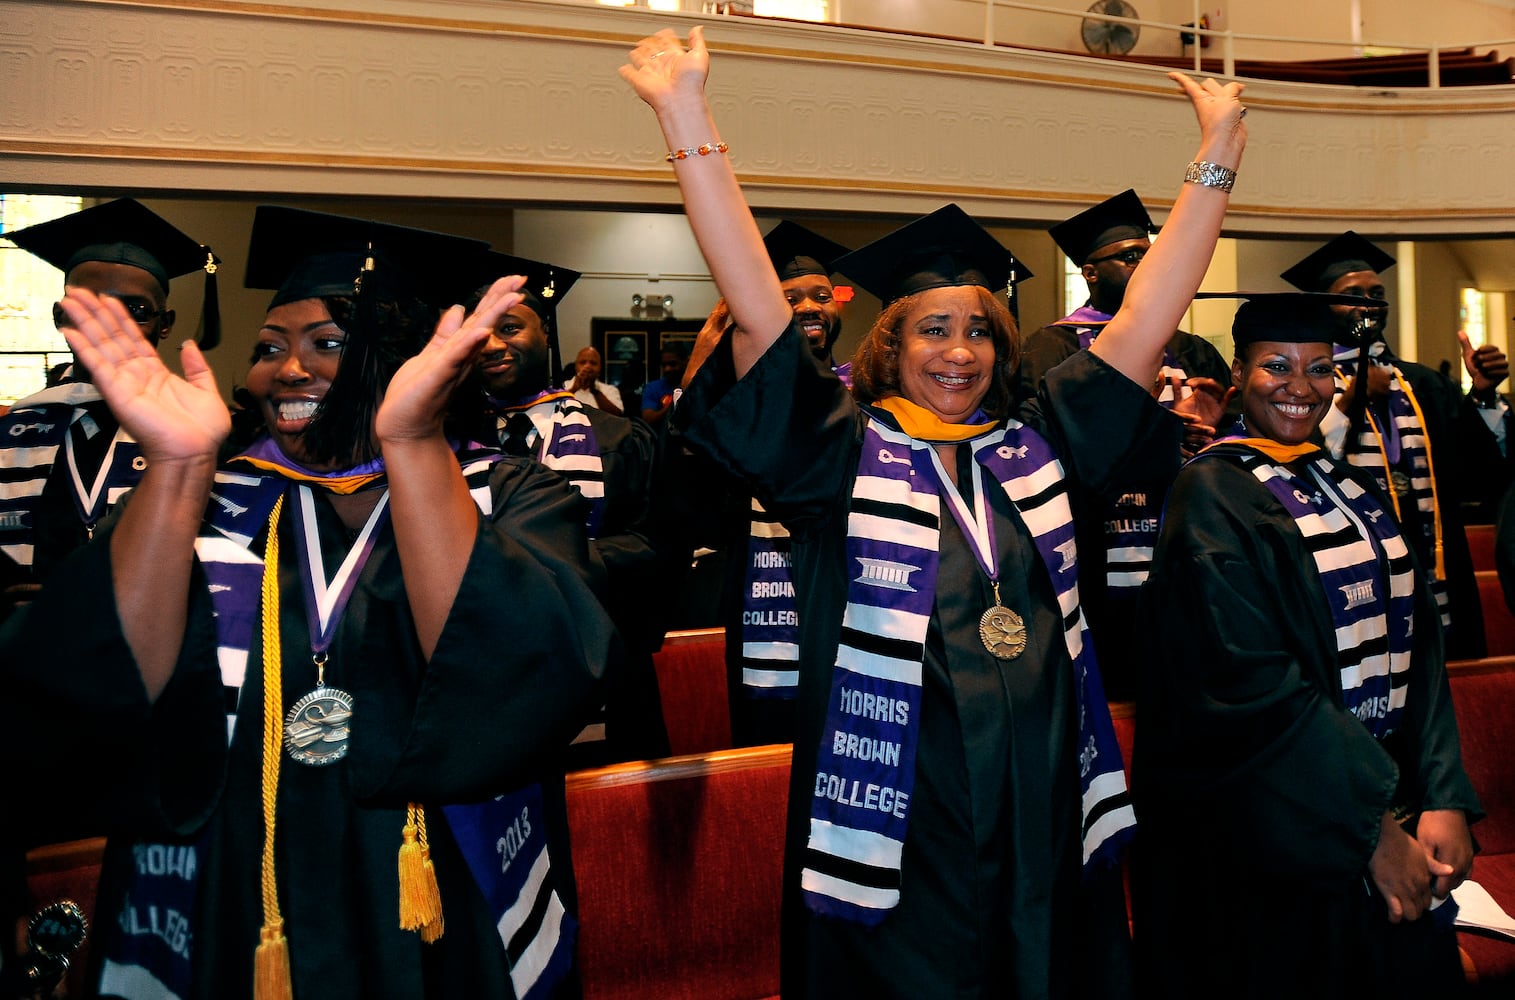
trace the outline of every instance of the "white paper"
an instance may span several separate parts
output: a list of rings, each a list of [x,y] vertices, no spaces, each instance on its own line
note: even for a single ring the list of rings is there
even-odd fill
[[[1484,887],[1472,880],[1467,880],[1452,891],[1452,897],[1458,905],[1457,925],[1478,928],[1515,939],[1515,919],[1505,912]]]

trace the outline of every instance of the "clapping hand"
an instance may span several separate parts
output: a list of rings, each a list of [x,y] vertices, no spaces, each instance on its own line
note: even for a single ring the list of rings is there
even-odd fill
[[[196,344],[186,340],[181,350],[182,377],[171,372],[118,300],[70,286],[60,304],[72,324],[61,331],[79,363],[83,365],[118,421],[137,442],[149,464],[213,460],[230,431],[230,415],[211,370]]]
[[[519,290],[526,280],[520,276],[509,276],[495,281],[474,311],[465,317],[463,307],[455,305],[444,313],[432,337],[419,353],[404,363],[392,378],[376,416],[375,431],[381,442],[395,442],[428,438],[440,434],[448,401],[455,389],[469,373],[478,354],[503,315],[523,300]]]

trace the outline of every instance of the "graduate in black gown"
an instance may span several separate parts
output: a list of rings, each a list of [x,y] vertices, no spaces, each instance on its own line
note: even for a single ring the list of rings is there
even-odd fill
[[[8,623],[0,655],[31,667],[14,678],[6,696],[34,709],[30,729],[64,745],[63,759],[40,758],[46,767],[86,766],[112,775],[112,795],[94,803],[112,830],[96,917],[100,991],[126,997],[432,997],[573,994],[574,895],[562,799],[561,752],[585,716],[616,638],[593,588],[581,498],[556,475],[451,438],[443,430],[448,401],[501,312],[519,302],[520,277],[499,281],[471,316],[450,308],[422,347],[436,314],[420,297],[483,245],[362,220],[262,206],[255,219],[247,284],[278,289],[259,333],[244,393],[265,426],[250,446],[217,467],[231,421],[206,362],[192,343],[182,348],[183,379],[170,373],[116,302],[73,288],[65,298],[70,344],[150,464],[113,528],[58,569],[60,584]],[[109,706],[88,731],[69,728],[65,708],[82,700]]]
[[[1132,822],[1119,755],[1077,599],[1069,492],[1107,489],[1128,462],[1177,453],[1179,422],[1148,393],[1166,342],[1208,265],[1245,139],[1238,84],[1197,83],[1177,74],[1202,126],[1200,156],[1215,167],[1180,190],[1167,235],[1128,292],[1127,305],[1094,347],[1060,367],[1035,403],[1012,412],[1017,334],[1002,297],[1014,264],[1009,252],[953,205],[837,261],[836,268],[889,303],[853,360],[854,395],[810,358],[738,186],[703,95],[709,55],[698,28],[685,46],[667,30],[640,43],[621,72],[658,115],[694,233],[736,322],[673,408],[691,443],[742,479],[791,530],[800,627],[800,683],[784,874],[782,985],[785,996],[1124,996],[1130,991],[1127,928],[1115,858]]]
[[[1140,694],[1132,786],[1142,830],[1133,855],[1132,881],[1139,982],[1151,995],[1166,997],[1449,997],[1464,983],[1447,894],[1468,875],[1474,855],[1468,824],[1480,816],[1478,801],[1462,767],[1437,612],[1412,547],[1370,475],[1331,457],[1312,441],[1334,398],[1332,343],[1339,335],[1320,296],[1287,293],[1254,297],[1237,310],[1233,378],[1241,392],[1243,423],[1187,464],[1173,484],[1143,605],[1149,638]]]

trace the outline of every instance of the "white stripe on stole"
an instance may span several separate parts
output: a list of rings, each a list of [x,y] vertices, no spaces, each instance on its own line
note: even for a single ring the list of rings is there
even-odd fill
[[[106,500],[107,506],[114,506],[119,503],[121,498],[134,487],[130,486],[115,486],[107,488],[106,493]]]
[[[548,454],[543,457],[542,464],[561,472],[575,472],[600,473],[603,467],[599,455],[577,454],[562,455],[558,454]]]
[[[28,567],[32,565],[34,557],[34,547],[31,543],[0,544],[0,551],[7,555],[21,566]]]
[[[550,868],[549,852],[544,843],[543,849],[537,854],[515,901],[498,920],[497,929],[503,941],[507,944],[515,937],[529,916],[541,892]]]
[[[763,688],[780,687],[787,688],[797,686],[799,679],[799,673],[798,669],[786,670],[761,669],[744,666],[742,672],[743,683],[747,686]]]
[[[1144,570],[1138,571],[1116,572],[1107,573],[1107,586],[1114,588],[1137,588],[1143,585],[1148,577],[1148,572]]]
[[[1340,670],[1341,686],[1344,693],[1359,689],[1365,681],[1391,675],[1392,671],[1388,655],[1380,654],[1369,658],[1358,664],[1344,667]]]
[[[902,641],[920,641],[925,634],[920,623],[924,620],[929,622],[929,617],[899,610],[894,610],[862,605],[849,604],[845,611],[843,625],[856,631]]]
[[[859,907],[883,910],[891,909],[898,904],[900,894],[898,889],[882,889],[864,886],[807,868],[802,871],[802,889]]]
[[[1126,546],[1113,548],[1108,550],[1107,561],[1111,563],[1123,564],[1132,562],[1151,561],[1154,549],[1150,546],[1138,546]]]
[[[909,482],[870,475],[858,475],[852,497],[886,503],[901,504],[938,517],[940,506],[939,496],[931,492],[919,492],[912,490]]]
[[[49,468],[53,463],[60,444],[55,444],[20,447],[14,447],[7,449],[10,466],[15,469],[30,468]]]
[[[785,642],[743,642],[742,647],[742,655],[749,659],[791,661],[796,659],[797,644]]]
[[[848,670],[853,673],[916,686],[920,686],[922,673],[920,662],[902,660],[865,652],[843,645],[839,649],[836,667]]]
[[[140,965],[121,965],[107,959],[103,965],[99,986],[101,995],[117,996],[141,1000],[179,1000],[178,995]]]
[[[517,963],[509,971],[515,993],[519,996],[525,996],[544,973],[558,945],[565,915],[565,910],[555,890],[549,899],[538,934],[533,937]]]
[[[871,831],[844,826],[811,817],[809,846],[831,855],[875,867],[898,870],[901,862],[903,842]]]
[[[1006,480],[1002,485],[1012,497],[1023,499],[1040,493],[1064,479],[1061,463],[1055,459],[1029,475]],[[1038,517],[1047,504],[1032,509],[1031,516]],[[1062,522],[1066,516],[1047,523],[1053,526]],[[1056,505],[1057,496],[1048,500],[1049,504]],[[1026,511],[1021,511],[1022,517],[1029,522]]]
[[[1102,815],[1093,825],[1084,839],[1083,862],[1087,864],[1095,850],[1102,846],[1107,840],[1121,831],[1137,824],[1134,809],[1129,803]],[[1110,794],[1117,794],[1125,790],[1122,780],[1122,786],[1113,790]]]
[[[849,514],[847,535],[856,537],[883,538],[907,546],[933,552],[938,544],[939,530],[894,519],[854,511]],[[856,566],[850,566],[848,571],[856,571]]]
[[[777,522],[755,520],[750,521],[750,535],[754,537],[767,538],[790,538],[790,532]]]
[[[38,468],[36,477],[14,482],[0,484],[0,501],[22,499],[40,495],[46,483],[46,470]]]

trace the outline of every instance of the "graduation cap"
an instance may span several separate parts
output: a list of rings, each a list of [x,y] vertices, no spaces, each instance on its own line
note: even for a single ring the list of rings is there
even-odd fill
[[[481,255],[470,265],[465,283],[466,292],[459,301],[471,302],[496,280],[509,275],[522,275],[527,279],[521,290],[524,305],[536,313],[543,323],[548,339],[551,373],[561,371],[562,363],[556,328],[556,308],[583,274],[561,266],[491,250]]]
[[[1087,262],[1099,248],[1124,240],[1144,239],[1158,230],[1134,189],[1128,189],[1051,227],[1048,231],[1061,250],[1076,264],[1081,265]]]
[[[196,271],[205,271],[206,279],[200,331],[196,339],[204,350],[216,346],[220,338],[219,306],[215,274],[221,262],[207,246],[200,244],[134,199],[122,198],[4,235],[19,247],[63,271],[66,276],[82,263],[95,262],[130,265],[149,273],[168,294],[170,279]]]
[[[352,299],[355,307],[338,322],[347,335],[337,372],[313,420],[301,436],[306,447],[316,457],[353,463],[371,457],[373,420],[380,395],[398,366],[421,347],[438,310],[457,302],[458,280],[489,247],[483,241],[365,219],[265,204],[255,211],[245,281],[247,288],[277,290],[267,309],[307,299],[337,297]],[[395,310],[380,310],[379,302],[397,302]]]
[[[1331,240],[1282,273],[1281,277],[1297,288],[1311,292],[1325,292],[1341,275],[1361,271],[1370,271],[1381,274],[1395,265],[1395,259],[1366,239],[1350,230]]]
[[[371,220],[283,206],[261,205],[255,212],[244,285],[249,288],[277,290],[268,308],[303,299],[335,296],[354,297],[367,290],[384,298],[413,296],[439,308],[456,302],[457,273],[489,249],[486,241]]]
[[[1232,338],[1238,351],[1245,345],[1263,341],[1287,343],[1325,343],[1331,345],[1356,346],[1362,341],[1356,332],[1345,330],[1329,307],[1334,305],[1361,306],[1361,296],[1312,292],[1261,292],[1243,291],[1203,292],[1195,293],[1195,299],[1235,298],[1243,300],[1233,319]]]
[[[955,204],[950,204],[832,262],[835,269],[851,278],[886,305],[900,298],[932,288],[973,285],[995,292],[1005,290],[1013,302],[1013,286],[1034,276],[1013,254]]]
[[[762,238],[780,281],[807,275],[830,276],[836,260],[848,253],[848,248],[832,241],[792,221],[782,220]]]

